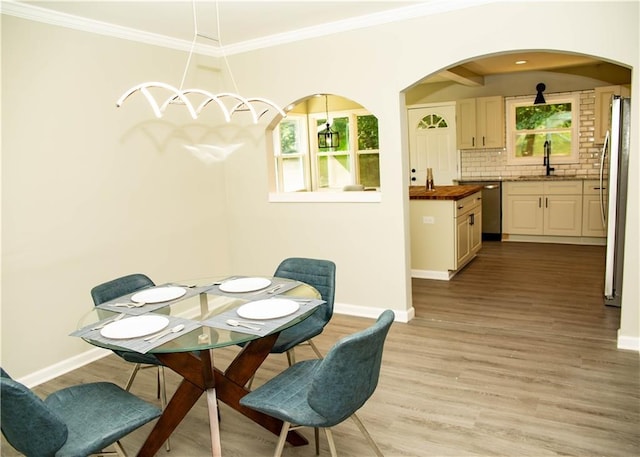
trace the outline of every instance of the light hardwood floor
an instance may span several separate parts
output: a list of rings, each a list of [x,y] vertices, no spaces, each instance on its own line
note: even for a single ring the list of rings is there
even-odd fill
[[[395,323],[388,335],[378,389],[359,414],[386,456],[591,456],[628,457],[640,455],[640,359],[638,353],[615,349],[620,309],[602,306],[604,248],[600,247],[486,242],[479,256],[450,282],[413,279],[413,299],[417,317],[407,324]],[[277,438],[221,404],[221,433],[224,456],[272,456]],[[206,404],[203,397],[172,436],[170,457],[196,457],[209,455]],[[71,384],[109,379],[123,386],[130,367],[112,355],[35,388],[40,395]],[[347,421],[333,429],[339,456],[348,457],[368,456],[372,454],[352,421]],[[369,325],[371,320],[335,315],[323,334],[314,341],[325,354],[337,339]],[[259,371],[254,386],[263,382],[286,367],[286,357],[271,355]],[[151,401],[156,401],[153,372],[145,371],[134,384],[132,391]],[[133,456],[149,430],[148,425],[122,441]],[[285,457],[314,456],[312,445],[299,448],[285,447]],[[215,351],[216,362],[225,365],[235,353],[235,348]],[[2,439],[2,456],[17,455]],[[170,372],[168,392],[172,392],[179,378]],[[326,442],[321,434],[321,455],[330,455]],[[313,357],[307,348],[298,351],[298,359]],[[312,443],[313,432],[303,431]]]

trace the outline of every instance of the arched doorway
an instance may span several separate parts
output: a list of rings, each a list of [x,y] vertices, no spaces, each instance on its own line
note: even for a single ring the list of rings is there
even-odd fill
[[[598,89],[613,87],[628,88],[631,84],[631,70],[624,66],[608,62],[592,56],[578,55],[574,53],[513,51],[493,55],[481,56],[459,63],[422,79],[404,91],[406,108],[425,105],[457,102],[464,99],[498,96],[508,99],[523,97],[535,97],[538,84],[544,81],[547,94],[578,94],[581,105],[591,103],[590,111],[594,111],[593,105]],[[513,172],[506,158],[509,153],[508,148],[502,146],[495,148],[475,148],[471,150],[458,149],[460,166],[458,177],[462,179],[479,178],[502,180],[506,177],[518,177],[522,171]],[[566,166],[567,176],[580,176],[597,179],[598,170],[594,167],[593,162],[599,160],[604,140],[594,132],[595,113],[592,118],[586,120],[582,139],[589,136],[590,146],[579,164]]]

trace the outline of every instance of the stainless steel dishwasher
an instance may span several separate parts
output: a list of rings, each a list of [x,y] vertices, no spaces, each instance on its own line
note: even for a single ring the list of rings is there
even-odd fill
[[[460,180],[459,183],[466,185],[475,185],[482,186],[482,240],[501,240],[501,181],[474,181]]]

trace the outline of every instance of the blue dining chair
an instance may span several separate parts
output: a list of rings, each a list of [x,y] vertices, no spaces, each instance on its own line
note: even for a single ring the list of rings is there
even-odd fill
[[[146,402],[112,383],[102,382],[82,384],[62,389],[50,395],[43,400],[27,387],[11,378],[4,370],[0,369],[1,422],[0,427],[8,443],[21,453],[28,457],[80,457],[94,454],[127,456],[119,440],[138,428],[160,416],[160,409]],[[112,445],[115,447],[115,452],[106,453],[102,450]]]
[[[313,314],[301,322],[282,331],[270,352],[279,354],[286,353],[290,367],[295,363],[295,355],[294,348],[301,344],[309,344],[318,358],[322,358],[321,353],[311,339],[320,334],[331,319],[333,311],[335,292],[335,283],[336,265],[333,261],[307,258],[292,257],[281,261],[274,274],[275,277],[285,278],[300,281],[310,285],[317,289],[325,303],[318,307]]]
[[[241,405],[264,413],[283,421],[283,425],[274,456],[281,456],[288,432],[299,427],[315,427],[316,453],[319,454],[318,429],[324,428],[332,457],[338,456],[330,428],[351,417],[363,434],[377,456],[382,454],[356,413],[372,395],[377,386],[381,364],[384,342],[394,318],[394,311],[386,310],[379,317],[374,325],[366,329],[343,338],[334,345],[323,360],[308,360],[297,363],[245,396],[240,401]]]
[[[91,295],[95,306],[100,304],[137,291],[149,288],[154,287],[155,283],[146,275],[139,273],[131,274],[111,280],[96,286],[91,289]],[[166,388],[164,366],[156,356],[152,354],[141,354],[133,351],[115,350],[113,352],[124,360],[134,364],[134,366],[125,386],[125,390],[129,391],[132,384],[139,370],[146,368],[157,368],[157,395],[160,399],[163,411],[167,405]],[[166,444],[167,451],[171,450],[169,439]]]

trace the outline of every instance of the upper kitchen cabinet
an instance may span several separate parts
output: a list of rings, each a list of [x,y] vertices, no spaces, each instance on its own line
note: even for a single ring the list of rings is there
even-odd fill
[[[458,100],[456,104],[457,136],[457,143],[458,149],[479,149],[504,148],[505,129],[504,116],[504,102],[502,96],[493,96]]]
[[[616,95],[626,97],[630,97],[630,91],[627,87],[619,85],[613,86],[595,87],[595,119],[594,142],[597,144],[604,144],[606,133],[610,127],[611,119],[611,101],[613,96]]]

